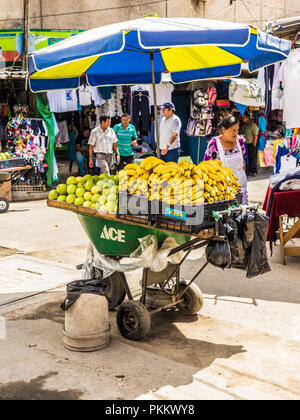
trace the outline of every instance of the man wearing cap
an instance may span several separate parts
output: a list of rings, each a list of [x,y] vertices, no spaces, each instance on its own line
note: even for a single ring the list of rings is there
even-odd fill
[[[174,162],[178,163],[179,158],[180,154],[180,132],[182,124],[180,119],[175,113],[175,105],[171,102],[166,102],[161,106],[163,117],[160,126],[160,139],[161,159],[167,162]]]

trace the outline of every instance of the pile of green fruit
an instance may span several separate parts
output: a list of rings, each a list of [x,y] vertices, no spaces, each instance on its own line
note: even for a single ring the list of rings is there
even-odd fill
[[[1,161],[9,159],[11,156],[12,155],[8,152],[3,152],[5,153],[0,153],[0,159]]]
[[[94,209],[104,212],[117,213],[117,208],[119,185],[119,175],[113,175],[101,174],[100,177],[96,175],[92,176],[87,174],[83,177],[76,177],[72,176],[67,179],[67,184],[59,184],[55,190],[50,191],[49,195],[49,199]]]

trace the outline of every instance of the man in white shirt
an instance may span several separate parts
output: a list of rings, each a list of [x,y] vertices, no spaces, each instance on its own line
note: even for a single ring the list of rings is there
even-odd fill
[[[160,126],[160,139],[161,159],[167,162],[174,162],[178,163],[179,158],[180,154],[180,133],[182,124],[180,119],[175,113],[175,105],[171,102],[166,102],[161,106],[163,117]]]
[[[98,162],[102,173],[110,175],[110,171],[112,164],[113,151],[115,151],[117,156],[117,163],[119,166],[120,160],[120,156],[117,144],[118,140],[115,132],[110,126],[111,121],[109,117],[105,116],[100,116],[100,125],[93,130],[92,131],[88,142],[89,146],[89,165],[92,169],[94,165],[93,160],[93,154],[95,153]]]

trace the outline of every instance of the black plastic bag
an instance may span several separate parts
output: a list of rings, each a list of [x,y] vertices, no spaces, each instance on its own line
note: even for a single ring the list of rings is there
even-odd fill
[[[230,219],[226,220],[225,218],[224,223],[225,234],[229,242],[231,253],[231,267],[238,268],[244,268],[243,265],[244,254],[243,245],[241,240],[238,235],[238,228],[237,224],[234,220]]]
[[[252,278],[257,276],[272,271],[268,262],[267,249],[266,245],[269,225],[269,218],[265,216],[260,214],[255,214],[254,224],[253,241],[252,243],[251,252],[249,255],[247,277]]]
[[[230,268],[231,264],[231,253],[229,244],[228,240],[225,239],[224,241],[219,241],[211,240],[208,244],[206,248],[206,257],[208,262],[215,266],[223,269]]]
[[[102,279],[94,279],[92,280],[86,280],[74,281],[67,284],[67,295],[65,300],[61,306],[61,310],[65,311],[71,307],[82,294],[91,294],[102,295],[105,290]]]

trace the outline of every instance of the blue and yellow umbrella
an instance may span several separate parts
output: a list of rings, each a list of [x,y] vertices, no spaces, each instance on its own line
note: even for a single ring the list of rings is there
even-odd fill
[[[153,59],[155,82],[160,83],[163,72],[169,72],[173,83],[182,83],[196,80],[240,76],[242,63],[248,62],[251,72],[257,69],[286,59],[290,51],[290,42],[267,34],[250,26],[219,21],[190,18],[159,18],[153,16],[92,29],[37,52],[29,56],[29,83],[32,91],[37,92],[58,89],[68,89],[77,88],[80,84],[80,76],[86,75],[88,83],[92,86],[118,85],[142,83],[147,84],[152,83],[153,77],[150,56]]]
[[[90,86],[104,86],[134,84],[152,84],[160,83],[164,72],[169,72],[172,82],[176,84],[198,80],[234,77],[241,75],[242,63],[248,63],[251,72],[263,67],[286,59],[289,54],[291,46],[289,41],[283,40],[246,25],[194,18],[159,18],[152,15],[144,18],[92,29],[29,55],[28,66],[28,79],[31,90],[37,92],[60,89],[73,89],[79,87],[81,77],[85,76]]]

